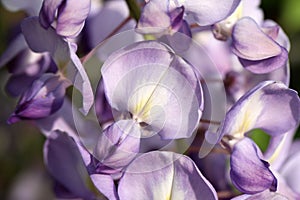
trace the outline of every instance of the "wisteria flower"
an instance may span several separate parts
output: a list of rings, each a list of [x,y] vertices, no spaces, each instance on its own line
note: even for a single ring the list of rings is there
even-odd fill
[[[115,52],[107,59],[101,69],[106,97],[113,110],[115,120],[131,118],[140,124],[144,137],[149,137],[157,133],[164,139],[169,139],[190,137],[197,126],[202,112],[203,104],[201,86],[196,76],[192,66],[173,53],[171,49],[162,43],[151,41],[146,41],[133,44]]]
[[[239,0],[223,1],[225,2],[214,1],[198,0],[200,1],[187,0],[181,1],[173,0],[169,1],[153,0],[149,0],[144,7],[142,12],[141,17],[137,25],[137,30],[142,33],[163,34],[171,34],[180,30],[188,35],[190,31],[189,26],[185,18],[188,17],[192,17],[195,22],[201,26],[206,26],[211,25],[229,16],[235,9],[238,5],[240,1]]]
[[[293,130],[299,124],[299,98],[296,92],[287,88],[284,84],[271,81],[267,81],[260,84],[247,93],[233,105],[231,109],[227,113],[223,122],[219,130],[221,136],[224,136],[229,140],[223,139],[223,144],[231,150],[231,172],[230,172],[233,183],[237,186],[238,189],[246,193],[257,193],[269,188],[272,190],[276,190],[276,180],[268,168],[269,164],[263,160],[262,154],[255,144],[249,139],[244,137],[252,130],[255,129],[261,129],[272,136],[276,136],[281,135],[290,130]],[[260,173],[254,173],[253,166],[257,166],[254,168]],[[280,117],[284,114],[285,118]]]
[[[65,93],[66,88],[70,85],[69,81],[58,75],[50,74],[44,74],[41,78],[35,81],[29,89],[24,92],[19,101],[15,111],[10,117],[8,121],[10,123],[14,123],[22,119],[37,119],[46,117],[52,114],[58,110],[62,105],[64,99]]]
[[[25,19],[21,26],[26,42],[33,52],[49,52],[51,56],[55,62],[58,68],[74,85],[82,94],[83,98],[83,106],[82,110],[86,115],[91,107],[93,103],[93,93],[89,79],[85,70],[80,60],[76,54],[77,46],[73,43],[65,41],[63,38],[56,34],[55,30],[50,27],[46,30],[40,25],[37,17],[31,17]]]

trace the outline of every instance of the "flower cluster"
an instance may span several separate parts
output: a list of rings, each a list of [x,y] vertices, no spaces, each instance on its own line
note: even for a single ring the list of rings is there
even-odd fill
[[[299,199],[299,143],[292,140],[300,120],[300,100],[296,91],[289,88],[289,65],[288,54],[290,46],[288,38],[276,22],[264,19],[259,0],[228,0],[224,1],[210,0],[148,0],[144,1],[128,0],[101,1],[89,0],[78,1],[70,0],[40,0],[21,2],[1,0],[10,11],[23,10],[29,15],[21,23],[21,31],[0,58],[0,66],[6,66],[11,75],[6,85],[7,93],[19,98],[16,108],[8,118],[8,123],[12,124],[22,120],[29,121],[40,129],[47,139],[44,145],[44,162],[55,183],[55,194],[58,198],[91,200],[96,199],[231,199]],[[268,148],[263,152],[252,138],[253,134],[269,134]],[[69,88],[73,91],[73,96],[65,91]]]

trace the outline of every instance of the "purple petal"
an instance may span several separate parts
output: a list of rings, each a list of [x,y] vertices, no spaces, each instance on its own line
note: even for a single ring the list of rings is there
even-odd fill
[[[184,34],[190,38],[192,38],[192,34],[191,30],[187,21],[183,20],[182,23],[182,25],[178,31],[183,34]]]
[[[203,0],[199,1],[191,0],[186,0],[182,2],[187,14],[189,14],[194,17],[194,18],[199,25],[204,26],[211,25],[215,23],[224,19],[232,14],[237,7],[241,1],[239,0],[229,0],[225,1],[211,0]]]
[[[230,158],[230,166],[231,164],[230,176],[234,185],[242,192],[249,194],[252,194],[264,191],[264,190],[269,189],[272,191],[276,191],[277,185],[277,181],[275,177],[268,167],[270,167],[268,163],[260,158],[261,152],[252,140],[248,139],[249,138],[245,138],[235,144]]]
[[[235,25],[233,29],[232,36],[233,41],[232,44],[232,49],[233,53],[237,55],[240,61],[244,67],[252,72],[257,73],[267,73],[272,71],[283,66],[287,62],[288,56],[287,50],[279,45],[278,43],[265,33],[259,27],[254,20],[248,17],[244,17],[238,21]]]
[[[245,133],[256,128],[259,128],[263,130],[267,133],[273,136],[283,134],[297,126],[299,122],[299,115],[300,111],[299,108],[300,104],[298,95],[295,91],[288,88],[282,83],[270,81],[266,81],[261,83],[247,93],[237,101],[227,113],[223,122],[219,130],[221,134],[220,135],[228,134],[238,138],[243,138]]]
[[[192,67],[182,59],[174,54],[169,48],[161,43],[150,41],[146,41],[133,44],[113,53],[106,61],[101,69],[106,93],[108,101],[112,107],[119,112],[118,115],[130,112],[135,120],[146,123],[148,130],[153,133],[159,133],[163,139],[167,139],[189,137],[196,127],[203,108],[202,92],[201,87],[195,74]],[[173,116],[180,116],[175,118]]]
[[[109,200],[118,200],[118,198],[115,185],[113,180],[110,175],[97,174],[93,174],[92,176],[91,174],[91,180],[92,180],[94,184],[100,192],[104,194]]]
[[[140,129],[137,123],[132,120],[121,120],[116,122],[107,128],[99,138],[96,148],[94,151],[95,156],[99,161],[102,168],[110,168],[108,173],[114,173],[120,171],[130,163],[136,156],[139,151],[140,143]],[[99,171],[104,172],[108,171],[101,170],[99,167]]]
[[[54,21],[57,14],[56,32],[60,35],[67,37],[75,37],[79,34],[82,29],[84,25],[85,20],[89,13],[91,4],[90,0],[81,1],[79,3],[73,0],[68,0],[64,1],[60,0],[45,0],[43,3],[39,18],[41,24],[44,28],[48,28]],[[73,14],[76,13],[76,15]]]
[[[56,13],[58,8],[63,2],[63,0],[44,0],[40,12],[39,16],[39,20],[41,24],[44,28],[49,28],[53,22],[54,22]]]
[[[248,17],[244,17],[237,22],[234,27],[232,35],[233,43],[233,52],[241,58],[254,61],[260,59],[266,59],[275,56],[279,55],[281,53],[281,49],[279,45],[273,40],[265,34],[255,22],[254,20]]]
[[[69,85],[68,81],[62,79],[58,76],[53,74],[44,74],[40,79],[36,80],[28,90],[22,95],[15,111],[7,122],[11,123],[15,123],[19,119],[37,119],[41,118],[46,117],[57,111],[62,105],[65,94],[66,87],[70,86]]]
[[[240,61],[243,66],[250,71],[254,73],[258,73],[259,74],[264,73],[268,73],[273,71],[285,65],[287,61],[288,57],[288,53],[286,49],[285,48],[281,48],[281,52],[278,56],[274,56],[274,57],[261,60],[257,61],[248,60],[241,58],[239,58]]]
[[[156,0],[152,0],[148,2],[147,2],[142,11],[140,19],[137,25],[137,31],[141,33],[150,34],[157,34],[166,32],[168,33],[171,31],[178,31],[181,26],[183,20],[184,8],[185,7],[179,6],[177,7],[174,5],[169,1]]]
[[[126,199],[209,199],[207,200],[217,199],[216,191],[201,173],[190,158],[177,154],[169,152],[161,152],[156,151],[148,153],[142,155],[136,159],[130,164],[125,173],[119,182],[118,193],[121,200]]]
[[[184,9],[184,7],[182,6],[180,7],[178,7],[174,9],[174,10],[169,13],[171,23],[171,27],[169,28],[171,28],[175,31],[177,31],[181,29],[183,21]]]
[[[54,178],[58,181],[71,192],[79,197],[90,199],[94,196],[88,187],[88,183],[92,184],[83,161],[81,157],[78,149],[75,142],[68,136],[64,133],[57,131],[51,134],[46,141],[44,148],[44,157],[46,165],[48,170]]]
[[[56,30],[58,34],[67,37],[76,37],[81,31],[84,25],[86,19],[90,11],[91,4],[91,0],[86,0],[78,2],[77,0],[66,0],[64,4],[59,8],[58,13]],[[73,14],[76,13],[75,15]]]

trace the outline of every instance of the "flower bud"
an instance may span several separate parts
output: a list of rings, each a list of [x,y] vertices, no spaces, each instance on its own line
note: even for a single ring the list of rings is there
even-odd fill
[[[50,115],[55,112],[62,106],[65,94],[65,89],[69,86],[69,82],[65,79],[63,79],[59,76],[54,74],[44,74],[41,78],[33,82],[30,88],[24,92],[19,101],[15,111],[8,120],[8,123],[11,124],[23,119],[37,119],[46,117]]]

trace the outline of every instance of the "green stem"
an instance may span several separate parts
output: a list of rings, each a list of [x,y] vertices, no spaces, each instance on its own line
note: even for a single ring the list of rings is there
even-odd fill
[[[137,0],[125,0],[130,12],[131,17],[135,19],[136,21],[137,23],[140,18],[141,13],[140,8],[136,1]]]

